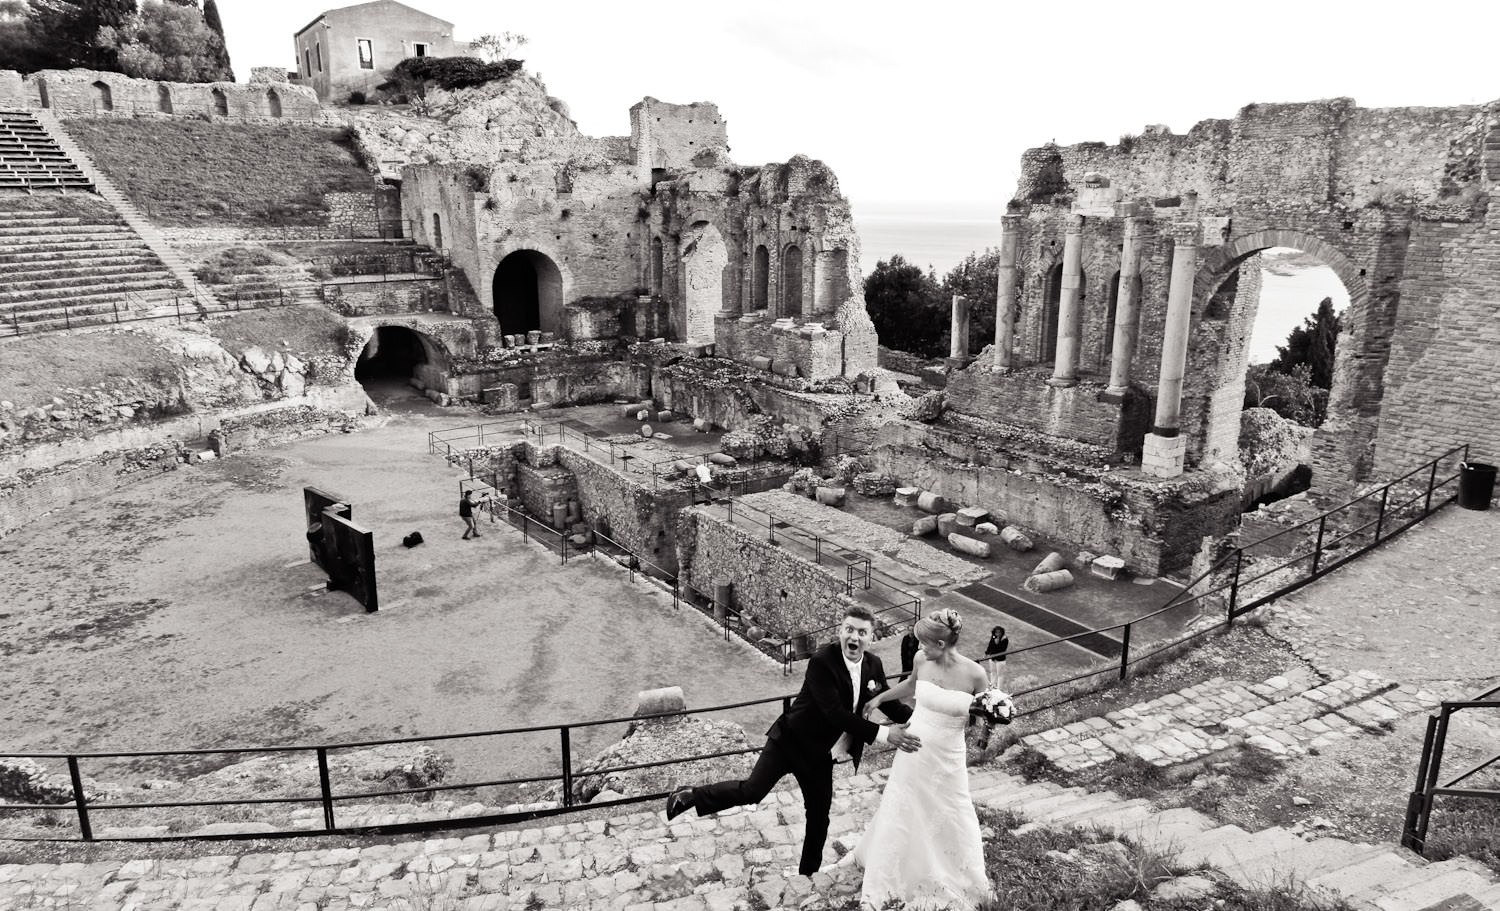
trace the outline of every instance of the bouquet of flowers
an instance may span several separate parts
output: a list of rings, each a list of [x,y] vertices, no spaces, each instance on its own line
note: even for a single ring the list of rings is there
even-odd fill
[[[998,688],[992,688],[978,694],[974,697],[969,710],[970,715],[979,717],[997,724],[1010,724],[1014,717],[1015,711],[1014,703],[1011,696]]]

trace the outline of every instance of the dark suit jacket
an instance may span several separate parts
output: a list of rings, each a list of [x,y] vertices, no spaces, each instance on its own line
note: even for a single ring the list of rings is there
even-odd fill
[[[790,749],[806,754],[828,754],[842,733],[850,733],[850,753],[857,769],[864,744],[874,742],[880,725],[861,717],[862,708],[870,698],[887,688],[882,660],[867,651],[863,657],[858,702],[852,710],[851,682],[838,642],[833,642],[817,650],[809,660],[802,687],[787,711],[780,716],[767,732],[769,738]],[[910,709],[899,702],[884,702],[879,709],[895,722],[904,722],[910,715]]]

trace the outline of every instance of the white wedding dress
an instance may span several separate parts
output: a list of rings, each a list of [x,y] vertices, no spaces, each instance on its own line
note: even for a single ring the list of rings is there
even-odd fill
[[[971,909],[990,896],[978,820],[969,791],[964,733],[972,696],[966,692],[946,688],[922,679],[915,684],[916,705],[908,730],[922,740],[917,752],[897,752],[878,808],[853,852],[854,861],[864,868],[861,904],[880,908],[893,898],[914,909]]]

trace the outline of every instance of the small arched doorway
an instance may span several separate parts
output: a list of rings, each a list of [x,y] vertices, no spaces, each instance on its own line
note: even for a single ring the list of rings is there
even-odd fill
[[[434,212],[432,216],[432,231],[433,235],[432,244],[435,249],[441,250],[443,247],[443,236],[442,231],[441,218],[439,213]]]
[[[783,252],[782,263],[781,307],[778,316],[783,318],[788,317],[798,317],[802,315],[803,298],[802,275],[802,250],[796,245],[788,245]]]
[[[270,116],[274,118],[281,118],[283,114],[281,98],[277,92],[273,90],[268,90],[267,95],[267,105]]]
[[[518,250],[504,257],[496,268],[492,284],[493,311],[504,334],[522,334],[535,330],[558,333],[561,327],[563,289],[561,272],[549,256],[533,250]]]
[[[213,113],[219,116],[228,116],[228,108],[227,97],[222,90],[216,88],[211,91],[211,97],[213,108]]]
[[[114,111],[112,96],[112,91],[109,85],[102,81],[96,81],[91,85],[94,108],[98,111]]]
[[[169,86],[163,83],[158,85],[158,109],[160,113],[170,114],[174,112],[171,90]]]
[[[753,254],[752,277],[752,301],[753,309],[757,311],[763,311],[767,309],[769,300],[769,252],[765,245],[757,245]]]
[[[1056,355],[1063,266],[1059,263],[1048,272],[1044,282],[1039,345],[1036,359],[1038,363],[1054,363]]]

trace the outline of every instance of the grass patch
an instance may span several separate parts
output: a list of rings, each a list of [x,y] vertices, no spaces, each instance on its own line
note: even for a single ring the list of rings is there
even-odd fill
[[[199,281],[209,284],[218,285],[231,283],[237,275],[259,273],[260,267],[277,264],[278,260],[266,250],[262,248],[237,246],[223,250],[213,255],[205,262],[194,268],[194,275]]]
[[[212,333],[222,346],[232,354],[238,357],[251,347],[294,354],[303,360],[326,355],[343,355],[349,334],[348,326],[343,319],[318,305],[300,305],[241,312],[222,318],[215,318],[209,324]]]
[[[1494,801],[1480,799],[1443,796],[1436,800],[1429,825],[1427,847],[1424,856],[1433,861],[1442,861],[1458,856],[1465,856],[1475,859],[1500,874],[1500,814]]]
[[[123,220],[114,207],[95,194],[77,191],[68,193],[37,192],[29,195],[0,195],[0,211],[15,212],[53,212],[64,216],[81,218],[85,222],[107,224],[122,224]]]
[[[52,402],[54,396],[98,386],[110,388],[141,384],[154,391],[165,392],[177,386],[177,358],[148,335],[130,331],[110,331],[72,335],[37,335],[8,341],[0,349],[0,398],[21,407],[38,407]]]
[[[67,129],[98,165],[143,212],[161,224],[187,226],[208,224],[253,226],[326,224],[325,193],[373,189],[373,179],[359,159],[348,129],[298,125],[259,125],[216,123],[185,119],[160,120],[76,119],[67,122]]]

